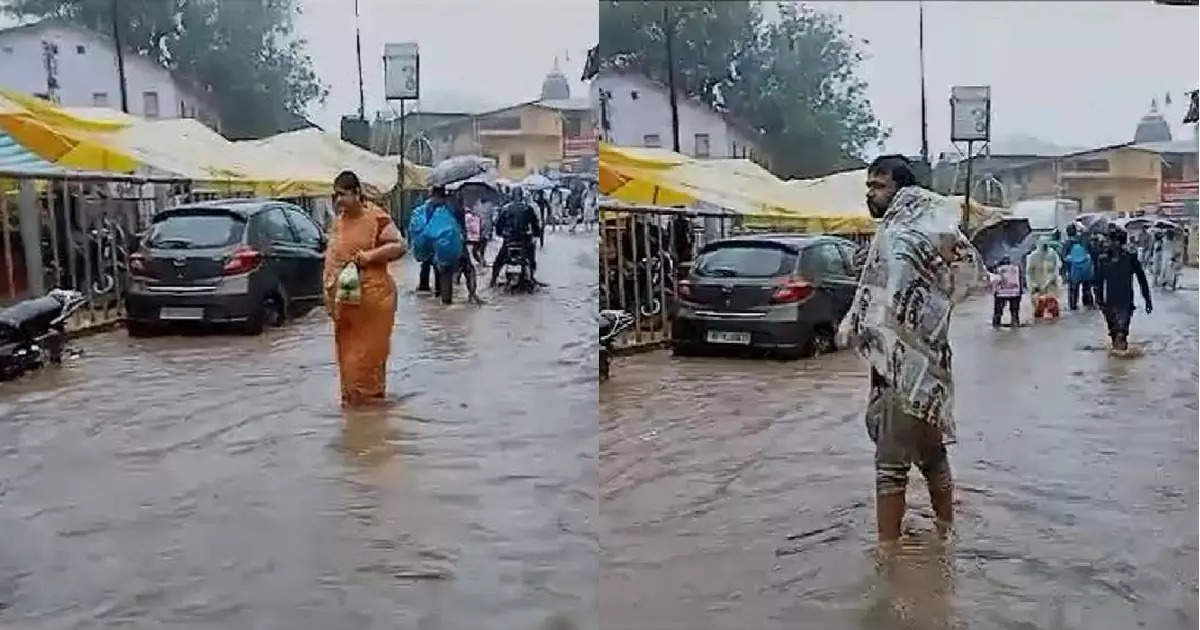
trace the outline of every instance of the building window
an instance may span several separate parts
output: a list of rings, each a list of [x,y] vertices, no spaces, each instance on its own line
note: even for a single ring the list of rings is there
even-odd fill
[[[709,134],[703,133],[698,133],[694,135],[694,144],[695,142],[694,153],[695,157],[705,158],[710,157],[710,138]]]
[[[78,45],[77,44],[76,49],[77,54],[81,54],[79,55],[85,54],[86,50],[84,45]]]
[[[1096,197],[1096,212],[1111,212],[1115,211],[1115,206],[1114,197],[1110,195],[1102,195]]]
[[[93,106],[100,107],[108,107],[108,96],[107,92],[94,92],[92,95],[92,100]]]
[[[1108,159],[1079,159],[1077,160],[1068,160],[1065,164],[1064,172],[1080,172],[1099,173],[1108,172],[1110,168]]]
[[[157,91],[147,91],[143,93],[143,115],[147,118],[159,118],[159,104]]]
[[[525,153],[511,153],[509,156],[509,166],[513,169],[524,169],[526,165]]]
[[[7,54],[11,54],[15,51],[14,50],[12,46],[4,46],[3,48],[3,52]]]
[[[518,114],[514,116],[498,116],[485,118],[478,120],[478,128],[482,130],[517,131],[521,130],[521,118]]]
[[[577,113],[569,113],[564,118],[564,134],[566,137],[573,138],[581,136],[583,128],[582,117]]]
[[[635,101],[639,99],[639,92],[636,90],[631,90],[630,92],[630,96],[631,100]]]
[[[651,148],[657,148],[661,147],[661,138],[659,134],[645,134],[643,137],[643,146]]]

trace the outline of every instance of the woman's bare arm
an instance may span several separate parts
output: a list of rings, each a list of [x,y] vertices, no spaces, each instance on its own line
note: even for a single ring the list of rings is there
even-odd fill
[[[407,245],[394,224],[389,223],[379,236],[380,245],[373,249],[362,252],[361,256],[367,264],[389,263],[402,257],[407,251]]]

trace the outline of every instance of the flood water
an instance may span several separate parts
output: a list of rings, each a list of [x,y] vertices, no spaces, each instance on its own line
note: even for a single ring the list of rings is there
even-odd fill
[[[339,409],[330,323],[318,313],[256,339],[212,334],[132,340],[119,331],[80,340],[86,356],[0,389],[0,626],[8,628],[91,628],[130,627],[330,629],[371,628],[596,628],[596,497],[595,234],[550,235],[539,255],[539,277],[552,285],[533,296],[497,296],[484,289],[485,306],[443,306],[433,298],[412,295],[417,267],[407,258],[396,271],[400,294],[389,372],[390,407],[350,414]]]
[[[1135,314],[1131,340],[1142,356],[1118,359],[1107,353],[1100,313],[1068,314],[1060,323],[994,331],[990,327],[990,300],[973,301],[956,313],[953,328],[959,441],[949,452],[956,480],[957,537],[946,546],[935,541],[926,487],[917,472],[911,473],[903,550],[883,563],[876,562],[872,446],[863,423],[867,376],[858,358],[845,352],[801,362],[710,358],[673,359],[665,352],[621,358],[600,390],[601,454],[601,613],[605,628],[672,629],[788,628],[841,629],[936,628],[1173,629],[1197,626],[1197,295],[1193,270],[1189,290],[1157,295],[1154,315]]]

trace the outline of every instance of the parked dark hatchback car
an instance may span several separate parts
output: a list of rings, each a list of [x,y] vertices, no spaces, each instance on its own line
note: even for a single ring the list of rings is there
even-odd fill
[[[325,236],[303,209],[284,202],[268,200],[225,200],[174,208],[158,213],[130,259],[130,282],[126,297],[127,329],[132,336],[147,334],[168,323],[232,324],[250,334],[259,334],[265,325],[280,326],[287,318],[302,316],[323,302],[322,277]]]
[[[672,332],[674,351],[684,354],[702,349],[719,347],[764,350],[788,357],[808,356],[833,350],[837,325],[849,310],[857,288],[858,276],[854,263],[858,245],[840,237],[778,234],[763,234],[731,238],[707,244],[699,253],[687,279],[680,282],[678,306]]]

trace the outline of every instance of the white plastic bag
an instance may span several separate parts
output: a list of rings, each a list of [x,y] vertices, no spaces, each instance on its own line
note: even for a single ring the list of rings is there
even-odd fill
[[[361,282],[358,268],[355,263],[348,263],[338,275],[336,289],[336,302],[340,303],[356,305],[360,303],[361,299]]]

